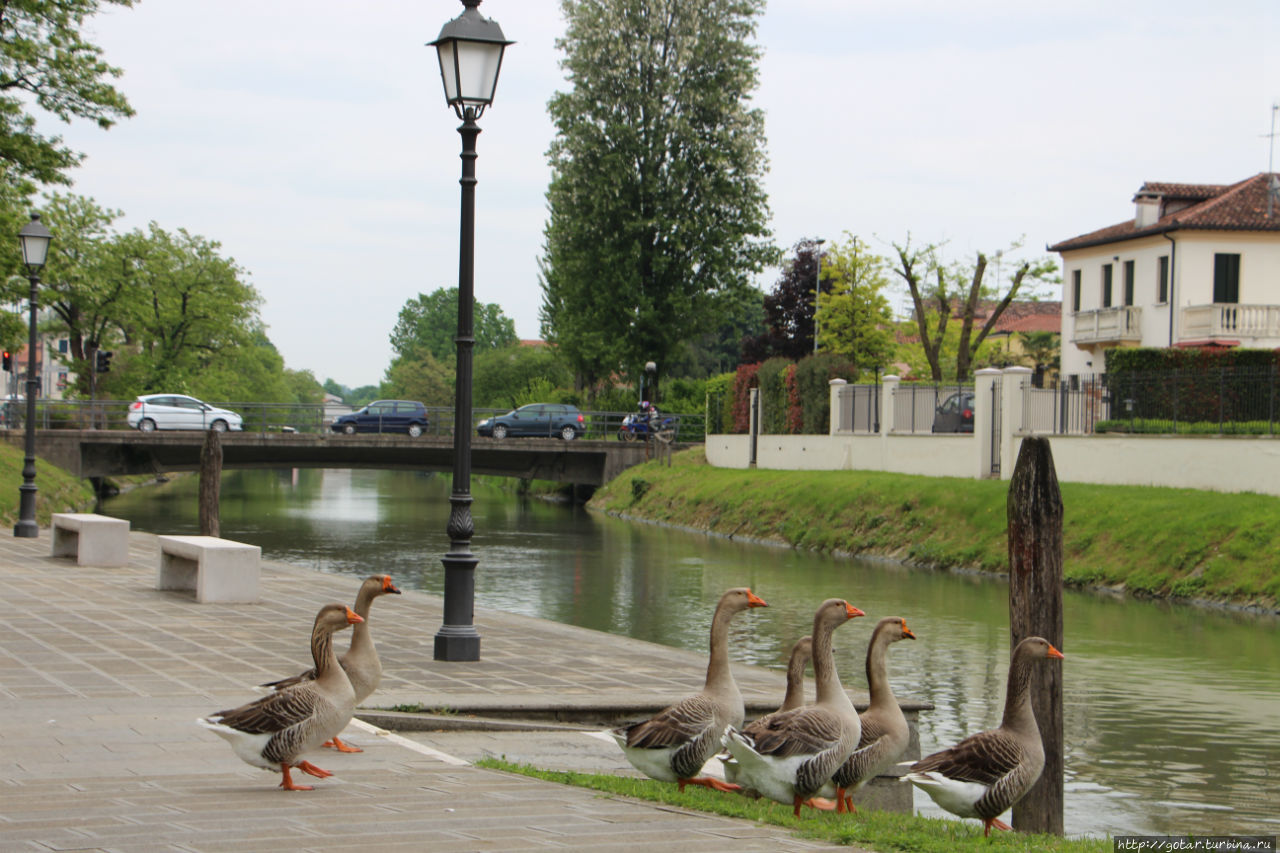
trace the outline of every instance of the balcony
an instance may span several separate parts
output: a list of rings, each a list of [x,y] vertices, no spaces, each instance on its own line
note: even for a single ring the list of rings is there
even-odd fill
[[[1196,341],[1226,338],[1237,340],[1244,346],[1264,346],[1269,347],[1280,345],[1280,305],[1250,305],[1230,303],[1216,303],[1185,308],[1182,313],[1179,337],[1180,341]]]
[[[1141,308],[1132,306],[1119,307],[1077,312],[1073,316],[1073,327],[1071,339],[1074,344],[1103,344],[1130,341],[1141,342]]]

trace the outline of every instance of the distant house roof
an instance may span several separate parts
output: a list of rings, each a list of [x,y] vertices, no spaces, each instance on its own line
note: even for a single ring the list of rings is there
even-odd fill
[[[1261,173],[1234,184],[1224,185],[1146,182],[1135,196],[1134,201],[1147,201],[1160,204],[1159,217],[1153,222],[1142,227],[1133,219],[1065,240],[1047,247],[1049,251],[1060,252],[1102,245],[1184,229],[1203,230],[1260,231],[1280,231],[1280,203],[1276,203],[1271,216],[1267,217],[1267,196],[1272,174]]]
[[[524,347],[545,347],[549,345],[545,340],[539,339],[519,339],[518,344]]]

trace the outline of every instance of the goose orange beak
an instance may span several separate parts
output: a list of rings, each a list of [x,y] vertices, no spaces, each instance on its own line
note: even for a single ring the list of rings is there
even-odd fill
[[[763,599],[757,596],[748,589],[747,591],[748,599],[748,607],[766,607],[769,605]]]
[[[903,638],[913,639],[913,640],[917,639],[915,634],[908,628],[904,619],[902,622],[902,634]]]
[[[1047,658],[1062,659],[1065,657],[1063,653],[1050,644],[1046,654]]]
[[[363,622],[365,620],[348,607],[346,613],[348,624],[354,624]]]
[[[382,591],[385,593],[401,594],[401,591],[393,584],[390,575],[384,575],[383,580]]]
[[[847,617],[851,619],[857,617],[866,616],[865,612],[845,601]]]

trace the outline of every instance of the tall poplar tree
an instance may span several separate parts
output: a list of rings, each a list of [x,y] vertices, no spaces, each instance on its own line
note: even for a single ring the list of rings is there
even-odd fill
[[[749,104],[758,82],[759,48],[751,43],[764,0],[560,0],[568,30],[557,44],[572,89],[555,94],[548,106],[558,133],[548,153],[553,175],[548,191],[549,216],[541,265],[543,337],[557,344],[586,385],[617,372],[638,376],[647,361],[655,361],[661,374],[668,355],[690,338],[715,328],[732,292],[750,287],[751,276],[775,258],[768,228],[768,207],[762,179],[767,168],[763,113]]]

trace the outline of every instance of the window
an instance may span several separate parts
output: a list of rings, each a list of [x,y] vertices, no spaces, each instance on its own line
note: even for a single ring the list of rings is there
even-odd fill
[[[1108,308],[1112,306],[1113,279],[1113,264],[1104,264],[1102,267],[1102,298],[1101,307]]]
[[[1158,258],[1158,276],[1157,303],[1163,304],[1168,302],[1169,286],[1169,256],[1165,255]]]
[[[1239,277],[1240,255],[1229,253],[1216,253],[1214,257],[1214,303],[1225,303],[1234,304],[1239,302]]]
[[[1128,260],[1124,262],[1123,271],[1123,304],[1131,307],[1134,303],[1134,294],[1135,260]]]
[[[1072,310],[1079,313],[1081,304],[1081,271],[1077,269],[1072,271]]]
[[[69,350],[69,340],[65,338],[58,340],[58,349],[59,353],[66,354]]]

